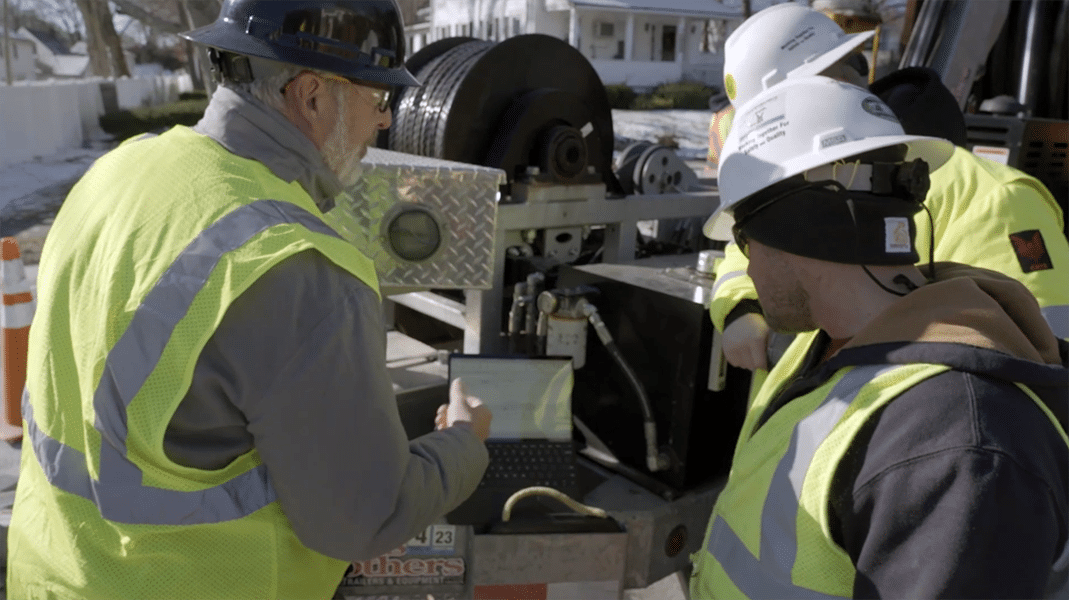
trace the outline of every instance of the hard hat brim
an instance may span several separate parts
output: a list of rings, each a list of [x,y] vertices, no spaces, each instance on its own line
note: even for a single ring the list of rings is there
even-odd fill
[[[301,51],[274,46],[252,36],[244,36],[236,37],[217,21],[212,24],[177,34],[181,37],[198,44],[237,54],[262,58],[295,65],[304,65],[308,62],[300,58]],[[395,86],[421,86],[420,82],[403,66],[394,69],[376,68],[355,69],[335,68],[328,64],[324,64],[321,70],[332,72],[347,77],[366,80]],[[366,78],[361,76],[362,70],[367,72]],[[338,57],[339,67],[343,64],[342,59]]]
[[[735,221],[731,213],[719,208],[712,216],[710,216],[703,226],[703,233],[707,238],[720,241],[730,241],[733,239],[732,230]]]
[[[904,162],[920,158],[928,164],[929,172],[934,172],[945,164],[954,151],[954,145],[945,139],[923,136],[901,135],[899,136],[877,136],[840,144],[824,150],[820,153],[812,153],[784,163],[779,167],[776,180],[781,181],[800,174],[811,169],[882,147],[888,147],[904,144],[908,147]],[[703,234],[710,239],[725,241],[732,239],[731,229],[735,219],[728,210],[749,198],[752,193],[729,205],[721,204],[707,220],[703,226]],[[760,160],[747,154],[735,154],[728,157],[724,163],[720,165],[720,172],[732,168],[747,168],[746,163]]]
[[[787,78],[814,76],[819,75],[875,35],[875,30],[848,35],[847,39],[834,48],[807,63],[801,65],[787,73]]]

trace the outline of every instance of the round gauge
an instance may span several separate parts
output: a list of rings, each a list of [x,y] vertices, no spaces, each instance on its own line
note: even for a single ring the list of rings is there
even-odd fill
[[[387,218],[384,231],[388,248],[393,254],[405,261],[418,262],[428,260],[441,248],[444,233],[434,215],[426,208],[414,205],[403,205]]]

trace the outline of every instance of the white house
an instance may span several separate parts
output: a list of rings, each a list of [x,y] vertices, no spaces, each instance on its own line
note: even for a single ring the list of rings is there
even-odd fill
[[[39,30],[29,30],[24,27],[18,31],[24,36],[33,41],[36,46],[37,54],[37,66],[39,73],[39,78],[76,79],[90,77],[94,75],[88,54],[87,46],[84,41],[77,42],[68,48],[65,44],[47,32]],[[134,63],[134,54],[128,50],[123,50],[128,66],[132,71]]]
[[[54,78],[73,78],[86,76],[88,65],[88,57],[73,58],[65,44],[46,31],[21,27],[18,32],[33,42],[36,48],[36,67],[40,79]]]
[[[605,84],[627,84],[636,88],[650,88],[662,83],[689,80],[719,87],[722,81],[723,61],[723,43],[730,31],[742,21],[741,7],[722,4],[715,0],[431,0],[429,21],[408,27],[408,46],[415,50],[434,41],[450,37],[464,36],[497,41],[527,33],[541,33],[561,38],[577,48],[591,63]]]
[[[33,40],[24,35],[19,30],[7,36],[10,47],[10,53],[11,77],[12,81],[29,80],[34,80],[36,75],[36,48]],[[0,28],[0,70],[0,83],[6,83],[7,79],[5,52],[5,46],[3,42],[3,30]]]

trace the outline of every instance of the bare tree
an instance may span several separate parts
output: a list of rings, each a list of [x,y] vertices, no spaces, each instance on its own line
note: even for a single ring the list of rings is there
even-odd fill
[[[210,24],[216,20],[221,6],[216,0],[175,0],[184,29],[189,30]],[[190,70],[196,89],[204,89],[210,93],[214,91],[214,81],[211,75],[211,68],[203,48],[187,41],[186,46],[187,56],[191,66]]]
[[[121,12],[160,32],[176,34],[210,24],[216,20],[222,5],[221,0],[112,0]],[[198,89],[207,89],[211,83],[210,67],[207,63],[204,49],[188,42],[183,42],[186,50],[187,60],[194,87]]]
[[[114,27],[113,16],[108,2],[96,0],[75,0],[85,23],[87,47],[93,72],[99,75],[119,77],[124,76],[129,76],[130,72],[124,56],[121,40]]]
[[[180,15],[180,7],[183,1],[167,0],[113,0],[118,12],[127,15],[147,26],[162,32],[175,34],[184,31],[183,21]]]
[[[15,30],[22,26],[49,31],[66,43],[82,39],[82,20],[79,10],[72,0],[7,0],[10,5],[9,10],[13,22],[12,26]]]
[[[430,0],[396,0],[400,9],[403,22],[406,26],[420,22],[417,12],[430,6]]]
[[[11,47],[10,38],[10,30],[9,9],[8,0],[1,0],[3,3],[3,45],[2,52],[4,57],[6,81],[7,85],[12,85]]]

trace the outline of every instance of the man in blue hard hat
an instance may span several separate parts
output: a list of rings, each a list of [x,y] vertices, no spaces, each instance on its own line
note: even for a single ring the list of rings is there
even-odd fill
[[[350,561],[373,558],[403,543],[467,498],[486,468],[490,411],[456,385],[436,419],[436,431],[409,442],[402,426],[385,362],[385,331],[374,264],[324,224],[323,214],[360,175],[360,162],[372,137],[390,124],[390,93],[398,86],[419,85],[404,66],[404,34],[394,0],[292,1],[227,0],[216,23],[182,35],[207,47],[221,84],[198,125],[130,139],[97,161],[66,199],[43,250],[38,279],[38,306],[31,332],[24,414],[26,440],[9,536],[8,596],[20,598],[330,598]]]

